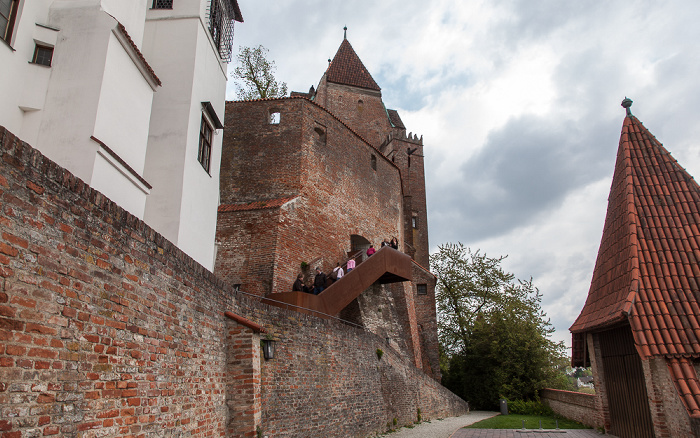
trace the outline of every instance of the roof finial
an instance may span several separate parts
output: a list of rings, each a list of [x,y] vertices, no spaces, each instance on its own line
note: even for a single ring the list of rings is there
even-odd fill
[[[347,26],[344,26],[344,39],[347,39]]]
[[[632,114],[630,108],[633,102],[632,100],[626,97],[625,98],[620,105],[626,109],[626,115],[628,116],[632,116]]]

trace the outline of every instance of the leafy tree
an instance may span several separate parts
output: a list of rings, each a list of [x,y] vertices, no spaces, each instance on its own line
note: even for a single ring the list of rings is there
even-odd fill
[[[430,257],[431,267],[438,277],[436,292],[439,320],[438,327],[443,359],[443,383],[454,392],[470,402],[474,408],[492,409],[497,407],[499,397],[514,400],[537,399],[537,391],[545,387],[569,388],[565,372],[567,365],[563,343],[556,343],[549,339],[554,330],[541,307],[541,294],[531,280],[521,281],[502,269],[501,264],[504,257],[490,258],[478,251],[474,252],[460,244],[446,244]]]
[[[261,45],[255,48],[245,47],[241,47],[237,56],[237,66],[231,75],[236,81],[237,95],[240,100],[247,100],[282,97],[286,96],[287,92],[287,84],[284,82],[278,83],[274,76],[274,72],[276,68],[274,61],[269,61],[266,59],[267,49]]]

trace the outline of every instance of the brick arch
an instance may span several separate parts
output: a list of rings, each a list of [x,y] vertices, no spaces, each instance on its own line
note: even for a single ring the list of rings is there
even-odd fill
[[[363,236],[355,234],[351,234],[350,237],[351,244],[350,246],[352,254],[360,250],[365,250],[370,247],[371,242]]]

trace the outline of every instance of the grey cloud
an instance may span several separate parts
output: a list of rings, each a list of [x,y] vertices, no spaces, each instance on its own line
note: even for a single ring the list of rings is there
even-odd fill
[[[568,193],[581,186],[606,176],[612,169],[612,165],[604,157],[614,157],[617,142],[615,132],[619,133],[622,116],[617,123],[597,123],[551,120],[542,117],[526,116],[508,122],[502,129],[491,133],[485,145],[461,167],[459,178],[446,187],[429,188],[432,227],[436,230],[437,240],[456,235],[464,242],[479,240],[506,233],[515,228],[527,225],[553,209],[559,207]],[[613,153],[600,155],[601,148],[612,149]]]

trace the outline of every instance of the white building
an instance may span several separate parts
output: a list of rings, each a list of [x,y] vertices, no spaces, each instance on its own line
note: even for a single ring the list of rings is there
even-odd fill
[[[230,60],[234,22],[243,20],[236,0],[0,0],[0,120],[0,124],[148,224],[208,269],[213,270],[221,143],[220,130],[225,108],[226,64]]]

